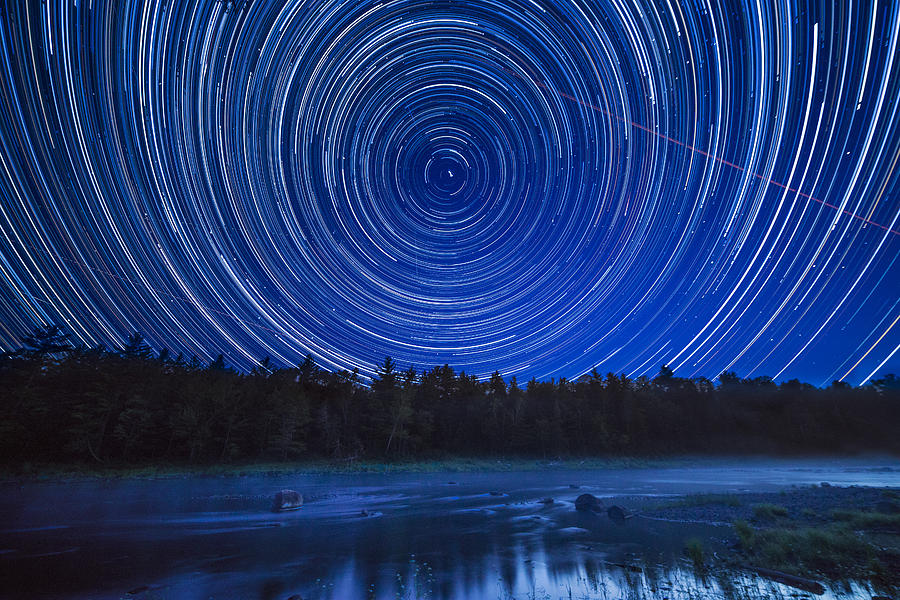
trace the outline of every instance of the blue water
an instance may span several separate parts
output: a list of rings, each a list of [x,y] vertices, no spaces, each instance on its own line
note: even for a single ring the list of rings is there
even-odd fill
[[[641,590],[640,597],[711,597],[724,595],[721,582],[697,580],[680,556],[686,538],[699,537],[727,544],[731,528],[708,525],[669,523],[636,518],[620,524],[604,516],[575,512],[573,499],[584,492],[624,503],[632,496],[662,496],[701,492],[764,491],[825,481],[833,485],[900,486],[900,462],[893,460],[807,460],[701,461],[672,468],[494,473],[307,475],[62,482],[0,485],[0,594],[3,598],[286,599],[297,593],[304,599],[401,598],[569,598],[620,598]],[[285,514],[270,511],[273,493],[285,488],[300,491],[306,499],[303,509]],[[788,588],[743,578],[741,586],[762,586],[767,595],[788,594]],[[837,597],[865,596],[869,591],[857,587],[828,594]],[[648,567],[638,574],[620,566],[638,564]],[[537,502],[547,496],[557,501],[549,507]]]

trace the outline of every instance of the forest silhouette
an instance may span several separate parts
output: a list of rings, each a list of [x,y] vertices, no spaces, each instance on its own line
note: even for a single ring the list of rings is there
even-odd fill
[[[548,458],[693,454],[899,452],[900,446],[900,380],[891,374],[856,388],[839,381],[824,389],[794,380],[776,384],[770,377],[742,378],[724,371],[716,383],[706,378],[681,378],[664,365],[654,378],[592,372],[575,380],[507,381],[497,373],[483,381],[445,365],[422,371],[400,369],[387,358],[372,381],[366,384],[358,372],[331,372],[318,367],[311,356],[295,368],[275,368],[267,358],[246,374],[227,367],[222,356],[209,364],[153,350],[135,333],[122,349],[92,348],[72,345],[58,326],[47,326],[26,337],[23,348],[0,357],[0,457],[11,467],[34,463],[128,465],[203,464],[320,459],[404,460],[480,456]]]

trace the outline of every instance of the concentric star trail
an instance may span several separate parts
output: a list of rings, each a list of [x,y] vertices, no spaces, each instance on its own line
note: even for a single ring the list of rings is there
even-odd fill
[[[848,216],[855,218],[896,235],[900,235],[900,231],[895,230],[861,216],[809,195],[771,179],[767,179],[758,173],[753,173],[753,176],[766,182],[784,189],[839,211]],[[740,171],[747,171],[743,167],[720,157],[714,156],[703,150],[670,137],[637,123],[626,123],[630,126],[657,136],[666,141],[683,147],[704,157],[712,159]],[[559,93],[563,97],[581,103],[590,108],[604,113],[611,117],[624,121],[625,120],[599,107],[582,102],[573,96],[563,93]],[[542,83],[537,82],[538,86],[545,87]]]
[[[374,373],[385,355],[420,368],[446,363],[470,373],[573,378],[594,368],[642,376],[668,363],[681,376],[715,376],[724,369],[825,383],[840,377],[856,383],[897,367],[900,308],[900,183],[900,6],[896,2],[836,3],[664,2],[589,0],[397,0],[393,1],[29,0],[3,3],[0,25],[0,345],[11,350],[39,323],[58,323],[83,343],[117,345],[138,330],[156,347],[209,359],[220,353],[241,369],[266,356],[291,365],[310,352],[324,367]]]

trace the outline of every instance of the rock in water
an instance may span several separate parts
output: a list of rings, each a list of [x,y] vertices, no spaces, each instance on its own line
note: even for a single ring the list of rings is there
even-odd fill
[[[282,490],[278,492],[274,495],[273,511],[295,510],[303,506],[303,498],[301,494],[293,490]]]
[[[620,506],[616,505],[612,505],[607,509],[607,513],[610,518],[617,521],[623,521],[626,519],[630,518],[631,515],[628,510]]]
[[[575,504],[576,509],[581,511],[600,512],[603,508],[601,500],[591,494],[586,493],[576,497]]]

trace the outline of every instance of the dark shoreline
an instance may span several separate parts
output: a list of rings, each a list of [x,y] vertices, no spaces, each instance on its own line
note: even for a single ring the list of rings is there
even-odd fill
[[[876,470],[900,471],[900,457],[889,453],[868,453],[853,455],[799,453],[774,456],[761,454],[708,455],[603,456],[555,458],[453,456],[441,458],[382,461],[376,460],[316,459],[292,461],[209,464],[162,463],[154,464],[99,464],[95,462],[61,463],[28,462],[19,464],[0,465],[0,482],[60,481],[139,478],[146,479],[201,477],[225,477],[340,474],[445,473],[593,470],[668,468],[725,463],[764,461],[769,464],[781,462],[792,464],[797,460],[823,460],[858,461],[863,465],[872,462],[894,461],[895,466],[879,466]]]
[[[199,477],[227,477],[337,474],[448,473],[500,472],[557,470],[597,470],[676,467],[690,465],[699,461],[734,460],[736,457],[601,457],[558,459],[554,460],[525,458],[457,457],[429,460],[382,461],[372,460],[315,460],[284,462],[253,462],[245,464],[211,464],[101,465],[96,463],[56,464],[29,463],[22,465],[0,467],[0,482],[46,481],[51,482],[78,480],[144,478],[149,479]]]

